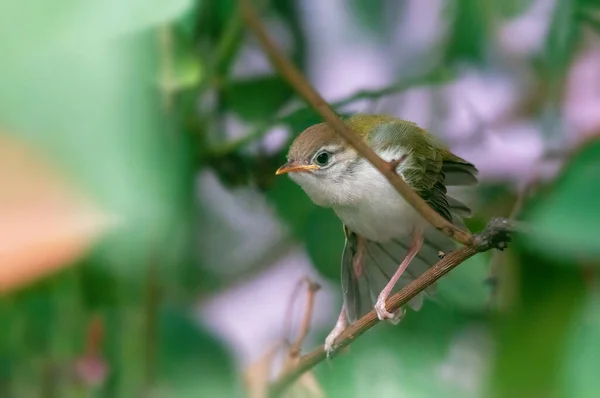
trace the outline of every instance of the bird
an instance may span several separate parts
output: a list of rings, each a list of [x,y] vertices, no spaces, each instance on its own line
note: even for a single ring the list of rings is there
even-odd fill
[[[335,339],[351,324],[374,308],[379,319],[396,325],[406,313],[406,305],[392,314],[386,309],[386,299],[418,277],[458,245],[453,240],[429,224],[395,189],[381,173],[326,123],[320,123],[303,130],[291,143],[287,156],[287,162],[276,171],[277,175],[286,174],[299,185],[316,205],[332,209],[342,223],[345,240],[341,263],[341,284],[343,296],[343,305],[334,327],[325,340],[324,348],[328,355],[336,350]],[[415,123],[389,115],[374,115],[360,113],[343,120],[379,157],[395,166],[396,173],[440,215],[455,225],[466,229],[463,219],[472,216],[469,206],[448,194],[447,186],[476,186],[478,170],[473,164],[454,154],[436,137]],[[433,285],[409,301],[407,305],[417,312],[422,307],[424,298],[436,293]]]

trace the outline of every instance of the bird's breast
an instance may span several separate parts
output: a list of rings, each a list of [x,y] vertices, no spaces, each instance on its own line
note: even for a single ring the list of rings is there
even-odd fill
[[[404,237],[410,234],[415,226],[424,222],[421,216],[392,188],[379,192],[372,192],[368,199],[362,201],[352,206],[334,207],[334,211],[344,224],[352,231],[370,240],[380,242],[385,242]]]

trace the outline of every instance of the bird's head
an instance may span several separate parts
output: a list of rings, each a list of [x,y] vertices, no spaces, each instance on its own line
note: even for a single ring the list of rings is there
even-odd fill
[[[316,204],[327,207],[344,204],[351,199],[352,195],[350,185],[354,179],[353,172],[361,159],[355,150],[341,138],[324,122],[310,127],[302,132],[291,144],[287,157],[288,161],[276,171],[276,175],[288,173],[291,179],[301,186],[306,193]]]

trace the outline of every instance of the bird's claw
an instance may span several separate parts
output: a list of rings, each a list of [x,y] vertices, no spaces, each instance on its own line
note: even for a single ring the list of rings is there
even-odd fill
[[[385,298],[381,297],[379,297],[374,307],[375,310],[377,314],[378,319],[382,321],[388,319],[394,319],[396,318],[395,314],[388,312],[386,308],[385,302]]]
[[[335,341],[338,336],[342,333],[343,329],[344,328],[338,328],[337,325],[336,326],[329,334],[326,338],[325,340],[324,347],[325,353],[326,351],[327,358],[330,358],[337,348],[336,344],[335,346]]]

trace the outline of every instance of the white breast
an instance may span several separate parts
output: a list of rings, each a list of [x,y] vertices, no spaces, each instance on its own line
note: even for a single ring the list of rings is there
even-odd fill
[[[333,206],[334,211],[337,215],[348,228],[370,240],[383,242],[404,237],[410,234],[416,224],[423,225],[424,220],[399,194],[390,184],[384,176],[369,164],[365,163],[364,167],[360,171],[360,184],[353,180],[354,187],[350,188],[353,192],[360,192],[351,204],[346,206]],[[380,156],[386,160],[398,158],[398,153],[381,153]],[[401,173],[402,166],[398,166]]]

